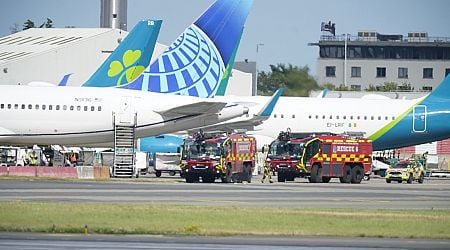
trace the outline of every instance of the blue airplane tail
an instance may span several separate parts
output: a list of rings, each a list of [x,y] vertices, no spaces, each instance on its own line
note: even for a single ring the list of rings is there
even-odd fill
[[[224,76],[225,69],[234,58],[234,54],[239,43],[244,25],[252,4],[253,0],[218,0],[209,8],[170,45],[164,53],[159,56],[157,60],[148,67],[141,76],[131,83],[120,86],[120,88],[133,89],[147,91],[204,97],[211,97],[215,95]]]
[[[443,98],[450,99],[450,74],[448,74],[444,79],[437,87],[435,90],[430,93],[429,98]]]
[[[162,22],[161,20],[143,20],[139,22],[101,66],[82,86],[95,87],[103,87],[118,86],[129,83],[136,79],[145,69],[150,63],[150,62]]]

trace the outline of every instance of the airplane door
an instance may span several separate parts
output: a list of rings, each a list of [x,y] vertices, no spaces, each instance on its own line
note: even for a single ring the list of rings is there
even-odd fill
[[[124,97],[121,99],[121,103],[120,110],[122,113],[132,113],[132,97]]]
[[[427,107],[424,105],[418,105],[414,107],[413,112],[413,132],[416,133],[421,133],[426,132],[427,112]]]
[[[119,112],[115,114],[116,124],[118,123],[127,124],[135,124],[135,111],[133,105],[133,98],[131,97],[122,97],[120,103]]]

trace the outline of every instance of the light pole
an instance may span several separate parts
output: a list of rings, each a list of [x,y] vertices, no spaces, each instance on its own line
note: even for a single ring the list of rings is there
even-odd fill
[[[258,82],[258,73],[257,66],[258,56],[260,48],[261,47],[265,45],[262,43],[257,43],[256,46],[256,53],[255,68],[256,72],[255,81],[254,93],[251,94],[255,96],[257,95],[257,94],[258,84],[257,86]]]
[[[347,46],[348,38],[350,34],[346,33],[348,34],[343,34],[344,37],[345,35],[344,48],[344,86],[347,87],[347,74],[346,76],[347,68]]]

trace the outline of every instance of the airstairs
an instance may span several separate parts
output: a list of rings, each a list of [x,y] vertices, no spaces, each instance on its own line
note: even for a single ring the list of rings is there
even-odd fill
[[[132,178],[135,172],[135,129],[136,125],[137,117],[136,113],[131,114],[127,113],[119,113],[114,115],[114,153],[113,166],[111,175],[114,177],[127,177]]]

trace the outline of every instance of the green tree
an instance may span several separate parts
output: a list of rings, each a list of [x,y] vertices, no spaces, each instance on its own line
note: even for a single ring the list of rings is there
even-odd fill
[[[27,20],[23,25],[23,30],[28,30],[26,29],[34,28],[36,27],[34,22],[32,20],[28,19]],[[53,28],[53,21],[49,18],[47,18],[46,22],[42,23],[39,27],[40,28]]]
[[[53,21],[49,18],[47,18],[46,22],[45,22],[38,27],[41,28],[45,28],[43,27],[48,28],[53,28]]]
[[[336,86],[330,83],[326,83],[320,86],[322,89],[326,89],[332,91],[336,89]]]
[[[13,34],[19,32],[20,27],[19,24],[15,23],[13,25],[9,27],[11,34]]]
[[[398,85],[394,82],[385,82],[382,87],[382,91],[386,92],[397,91],[398,87]]]
[[[371,84],[364,90],[369,92],[373,92],[377,91],[377,87],[372,84]]]
[[[272,95],[278,88],[283,87],[285,88],[284,93],[285,96],[309,96],[309,91],[319,89],[317,83],[313,77],[309,73],[309,68],[306,66],[302,67],[294,66],[290,64],[286,66],[285,64],[279,64],[275,65],[270,65],[271,71],[267,72],[263,71],[258,73],[258,95]]]
[[[29,19],[27,19],[23,25],[23,30],[27,30],[28,29],[33,28],[35,27],[35,23]]]

